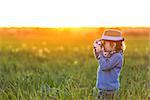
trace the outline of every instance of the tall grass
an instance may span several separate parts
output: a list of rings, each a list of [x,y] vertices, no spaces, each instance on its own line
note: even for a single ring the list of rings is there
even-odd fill
[[[26,41],[23,42],[3,40],[0,44],[0,100],[11,100],[9,99],[17,100],[39,100],[43,99],[44,100],[48,99],[53,100],[94,100],[97,94],[95,89],[96,79],[96,75],[98,64],[96,60],[93,55],[92,48],[92,42],[80,42],[77,44],[70,43],[65,45],[61,44],[52,44],[48,41],[44,42],[40,41],[34,41],[30,42]],[[124,57],[125,57],[125,63],[121,71],[120,78],[120,88],[119,92],[116,96],[123,100],[146,100],[150,94],[150,84],[148,75],[149,67],[150,67],[149,62],[149,52],[150,48],[148,45],[148,39],[131,39],[126,41],[127,47]]]

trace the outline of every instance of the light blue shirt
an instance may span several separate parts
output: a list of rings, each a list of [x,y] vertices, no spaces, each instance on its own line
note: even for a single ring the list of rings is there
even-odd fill
[[[99,64],[97,71],[97,77],[96,86],[98,89],[109,90],[118,90],[120,86],[119,79],[120,72],[123,64],[123,54],[122,52],[118,52],[113,54],[108,58],[103,56],[102,52],[100,52],[98,60],[98,64]]]

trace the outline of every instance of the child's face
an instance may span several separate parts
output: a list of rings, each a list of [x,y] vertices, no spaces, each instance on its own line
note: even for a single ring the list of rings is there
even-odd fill
[[[115,47],[111,46],[111,42],[109,41],[105,41],[104,45],[105,51],[113,51]]]

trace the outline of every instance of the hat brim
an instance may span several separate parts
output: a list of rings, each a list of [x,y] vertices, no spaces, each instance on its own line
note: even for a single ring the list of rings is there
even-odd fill
[[[101,40],[114,41],[124,41],[124,38],[122,37],[118,37],[106,36],[102,36]]]

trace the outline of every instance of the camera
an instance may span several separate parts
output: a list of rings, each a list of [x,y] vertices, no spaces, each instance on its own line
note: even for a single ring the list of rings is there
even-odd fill
[[[94,44],[94,48],[98,48],[98,47],[102,48],[103,46],[103,41],[101,39],[97,39],[95,40],[93,46]]]

